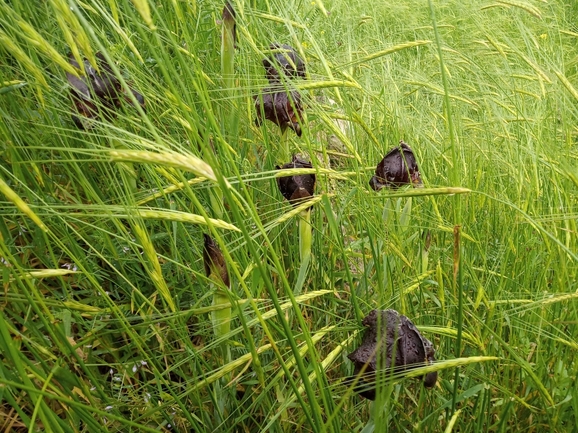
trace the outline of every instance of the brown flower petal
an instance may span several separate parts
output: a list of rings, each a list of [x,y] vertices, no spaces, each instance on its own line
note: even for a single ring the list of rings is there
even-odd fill
[[[223,254],[215,241],[211,236],[204,234],[204,242],[203,255],[205,272],[207,277],[211,277],[211,275],[222,282],[225,286],[230,287],[230,282],[228,272]]]
[[[141,107],[142,107],[144,111],[146,107],[145,100],[144,96],[135,90],[131,88],[130,89],[130,90]],[[124,100],[131,105],[134,105],[133,102],[125,90],[123,88],[123,92]],[[126,83],[130,85],[132,83]]]
[[[236,31],[236,13],[234,8],[230,1],[226,1],[222,14],[222,19],[224,23],[232,24],[233,46],[237,49],[236,38],[237,38]]]
[[[93,67],[87,59],[84,59],[83,64],[85,75],[80,77],[75,76],[67,72],[66,75],[71,88],[71,95],[77,111],[80,116],[73,116],[73,120],[78,127],[82,129],[88,129],[92,126],[90,120],[96,120],[99,115],[98,103],[100,103],[100,108],[105,110],[106,117],[110,118],[114,116],[113,109],[121,106],[121,95],[123,95],[123,99],[132,104],[132,102],[125,92],[116,76],[115,76],[111,66],[101,52],[97,52],[96,56],[99,72]],[[139,93],[132,89],[130,89],[141,106],[144,106],[144,97]],[[69,54],[69,62],[76,68],[80,70],[80,66],[72,54]],[[83,118],[90,119],[87,121]]]
[[[422,182],[417,162],[411,148],[401,140],[399,146],[394,148],[389,151],[376,168],[375,176],[372,177],[369,183],[372,188],[377,191],[385,187],[391,187],[396,188],[406,184],[421,185]]]
[[[277,178],[278,187],[283,196],[294,206],[298,205],[303,201],[313,196],[314,192],[316,178],[314,174],[305,174],[301,175],[296,175]],[[300,159],[298,156],[294,155],[291,163],[285,163],[282,167],[276,166],[276,169],[309,168],[313,168],[311,163]]]
[[[91,129],[94,125],[95,122],[98,117],[98,109],[92,101],[79,98],[73,96],[73,102],[76,109],[79,115],[72,115],[72,119],[77,127],[80,129],[87,130]]]
[[[288,127],[292,129],[300,137],[302,133],[300,123],[302,109],[301,96],[296,90],[290,91],[288,95],[285,90],[276,91],[269,88],[264,91],[262,95],[254,96],[257,115],[256,122],[257,126],[262,125],[262,115],[264,114],[265,118],[276,124],[284,131]]]
[[[85,69],[95,94],[100,99],[107,102],[112,106],[117,106],[118,104],[119,95],[121,92],[121,86],[120,82],[115,75],[112,68],[102,53],[98,52],[97,51],[96,56],[100,73],[99,75],[92,66],[86,67],[87,62],[85,61]]]
[[[274,43],[269,46],[272,53],[270,57],[263,59],[262,63],[265,69],[267,78],[271,84],[279,82],[282,74],[289,78],[294,77],[299,77],[306,78],[306,71],[304,62],[298,55],[295,49],[289,45]]]
[[[424,338],[424,345],[425,349],[426,361],[429,364],[435,362],[435,350],[432,342]],[[438,372],[434,371],[426,374],[424,378],[424,386],[428,388],[434,387],[437,381],[438,376]]]
[[[79,97],[90,99],[90,95],[91,93],[87,83],[87,77],[83,76],[78,77],[66,71],[66,76],[69,83],[71,87],[71,92]],[[71,53],[69,56],[69,61],[76,69],[80,70],[80,66]],[[88,61],[84,62],[86,72],[86,68],[91,67]]]
[[[364,335],[362,344],[347,357],[354,363],[354,375],[358,376],[365,366],[365,371],[358,383],[356,391],[366,398],[375,400],[375,379],[376,371],[393,368],[402,370],[423,365],[435,361],[433,344],[427,339],[421,335],[413,323],[405,316],[394,310],[373,310],[362,321],[363,325],[368,327]],[[433,387],[437,380],[437,372],[426,374],[424,381],[425,387]]]
[[[73,91],[85,97],[93,96],[110,105],[116,105],[112,102],[117,99],[121,88],[120,83],[114,75],[112,69],[102,54],[99,51],[96,56],[100,72],[99,74],[86,58],[83,63],[85,74],[83,77],[76,77],[69,73],[66,74]],[[80,66],[74,57],[70,53],[69,58],[70,63],[76,68],[80,70]]]

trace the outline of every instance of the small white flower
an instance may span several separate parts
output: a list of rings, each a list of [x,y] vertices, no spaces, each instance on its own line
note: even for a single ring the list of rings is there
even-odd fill
[[[105,409],[107,411],[111,410],[113,407],[112,405],[108,405],[110,406],[106,406]]]
[[[139,368],[143,368],[143,367],[147,366],[147,362],[143,360],[139,361],[132,367],[132,369],[133,373],[137,373],[136,372]]]
[[[78,267],[73,263],[63,263],[65,264],[61,265],[61,268],[64,268],[69,270],[76,271],[78,270]]]
[[[151,397],[150,393],[145,393],[144,397],[143,398],[144,402],[147,403],[149,402]]]

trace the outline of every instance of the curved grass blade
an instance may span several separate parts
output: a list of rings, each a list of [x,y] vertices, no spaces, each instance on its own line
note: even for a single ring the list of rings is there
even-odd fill
[[[23,81],[17,80],[13,81],[7,82],[2,83],[2,86],[0,86],[0,95],[6,94],[21,88],[27,85],[28,85],[28,83]]]
[[[27,216],[37,225],[44,231],[47,233],[48,229],[38,216],[34,213],[27,203],[25,203],[11,187],[1,178],[0,179],[0,192],[4,194],[8,200],[12,202],[19,210]]]
[[[417,40],[419,41],[414,41],[396,45],[384,50],[376,52],[366,56],[350,62],[342,64],[336,67],[336,69],[343,69],[366,62],[400,51],[406,49],[424,45],[429,44],[433,41],[427,40]]]

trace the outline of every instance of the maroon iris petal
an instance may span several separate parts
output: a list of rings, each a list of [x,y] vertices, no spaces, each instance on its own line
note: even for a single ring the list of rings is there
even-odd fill
[[[281,76],[284,75],[289,78],[301,77],[306,79],[306,70],[304,61],[299,56],[294,48],[285,44],[274,43],[269,46],[272,53],[270,57],[265,58],[262,62],[266,72],[266,77],[272,84],[281,80]]]
[[[366,398],[375,400],[375,378],[377,370],[384,370],[393,369],[397,372],[429,364],[435,361],[433,344],[426,338],[422,336],[410,319],[394,310],[373,310],[362,321],[363,325],[368,327],[364,335],[361,345],[347,356],[354,364],[354,376],[360,375],[356,391]],[[424,381],[425,387],[433,387],[437,380],[437,372],[426,374]]]
[[[300,124],[300,120],[302,115],[302,106],[300,94],[294,90],[288,93],[283,89],[280,90],[268,88],[260,95],[254,97],[257,116],[256,123],[259,127],[262,123],[262,117],[278,125],[283,132],[288,127],[301,137],[302,132]]]
[[[92,127],[92,121],[97,120],[101,113],[108,119],[114,117],[114,109],[121,106],[121,101],[124,100],[132,104],[132,100],[128,96],[122,87],[112,68],[102,53],[96,52],[98,71],[93,67],[87,59],[83,60],[84,75],[79,77],[67,72],[66,76],[71,89],[71,96],[78,115],[72,115],[75,123],[80,129],[88,129]],[[135,90],[130,89],[139,104],[144,108],[144,96]],[[80,71],[80,66],[72,54],[69,54],[69,63]]]
[[[211,236],[204,234],[204,240],[203,255],[205,272],[207,277],[209,277],[213,274],[214,276],[222,281],[225,286],[230,287],[230,283],[229,276],[224,257],[217,243]]]
[[[294,206],[300,204],[301,202],[310,198],[314,195],[315,183],[316,179],[315,174],[303,174],[301,175],[297,175],[281,177],[277,178],[278,187],[283,197],[289,201]],[[285,169],[302,168],[312,168],[312,164],[299,158],[298,156],[294,155],[292,161],[280,167],[278,166],[275,168],[281,170]]]
[[[233,46],[237,49],[236,20],[236,13],[234,8],[230,1],[227,1],[222,12],[222,19],[224,23],[232,24],[232,28]]]
[[[419,170],[418,165],[413,152],[409,146],[401,140],[399,145],[389,151],[376,167],[375,176],[372,177],[369,183],[372,188],[377,191],[385,187],[389,187],[396,188],[407,184],[420,185],[422,184],[421,176]]]

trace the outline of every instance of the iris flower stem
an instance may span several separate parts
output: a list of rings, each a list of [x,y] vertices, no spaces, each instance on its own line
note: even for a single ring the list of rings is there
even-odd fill
[[[226,109],[229,111],[228,120],[225,124],[226,132],[234,136],[235,134],[238,114],[235,105],[235,70],[234,66],[235,58],[235,11],[233,6],[228,0],[225,4],[222,15],[221,44],[221,70],[225,100],[230,100],[233,105],[232,109]],[[218,218],[222,218],[224,211],[222,191],[216,189],[210,195],[211,206],[213,211]]]
[[[214,334],[217,339],[221,338],[227,335],[230,331],[231,307],[216,310],[212,312],[211,316]],[[224,291],[223,287],[217,287],[213,296],[213,306],[230,303],[229,296]]]
[[[221,58],[221,70],[223,81],[223,86],[226,96],[234,100],[234,78],[235,36],[235,12],[231,3],[227,1],[224,7],[222,17]],[[226,336],[230,331],[231,308],[226,308],[212,312],[212,324],[216,339]],[[213,213],[219,218],[223,217],[224,210],[223,201],[223,192],[218,188],[210,192],[210,200]],[[213,298],[213,306],[230,302],[229,295],[225,292],[228,288],[217,286]],[[223,352],[222,354],[225,362],[230,362],[230,352],[226,343],[221,344]],[[234,123],[235,110],[232,110],[229,122],[228,127],[232,127]],[[228,357],[225,355],[229,353]]]
[[[289,143],[288,136],[288,130],[287,126],[283,126],[282,128],[281,126],[281,161],[284,161],[291,160],[292,155],[290,153]]]
[[[224,88],[226,92],[233,93],[234,89],[234,68],[235,46],[235,19],[233,6],[227,1],[223,13],[222,37],[221,42],[221,70],[224,82]]]
[[[232,311],[230,307],[213,311],[211,314],[211,318],[214,335],[217,340],[226,337],[230,332]],[[213,306],[230,303],[230,299],[228,295],[225,291],[226,289],[220,285],[210,284],[215,290],[213,297]],[[229,344],[224,340],[218,347],[218,351],[223,361],[224,365],[231,362],[231,354]],[[225,381],[228,381],[228,377],[225,377]]]
[[[307,210],[302,211],[300,215],[301,217],[299,221],[299,240],[300,254],[301,262],[309,261],[311,255],[312,237],[312,228],[310,223],[311,219],[311,212],[308,208]]]
[[[226,95],[234,104],[235,102],[235,30],[235,10],[232,3],[227,0],[224,7],[222,15],[221,60],[221,69],[223,81],[223,85]],[[212,312],[213,328],[217,339],[221,338],[229,334],[231,325],[231,307]],[[211,205],[214,213],[219,218],[223,218],[224,210],[224,196],[222,190],[217,188],[210,194]],[[230,297],[226,291],[231,289],[222,285],[217,287],[213,297],[213,305],[230,303]],[[234,134],[237,120],[236,117],[238,113],[233,105],[227,126],[229,134]],[[230,347],[225,341],[221,344],[222,356],[225,363],[230,363]]]
[[[232,106],[228,111],[227,133],[234,137],[238,128],[238,112],[236,104],[235,77],[235,11],[230,1],[227,1],[223,13],[222,37],[221,52],[221,69],[223,81],[223,87],[225,91],[225,98],[231,102]]]
[[[204,234],[203,260],[205,269],[205,273],[209,280],[209,289],[213,291],[213,300],[212,304],[214,308],[211,312],[210,317],[216,345],[214,349],[216,357],[224,366],[231,362],[231,349],[228,341],[231,331],[231,320],[232,316],[230,284],[230,280],[224,255],[214,239],[209,234]],[[225,386],[231,379],[231,373],[227,373],[214,386],[215,400],[216,398],[215,414],[216,419],[226,419],[229,412],[233,388]]]

